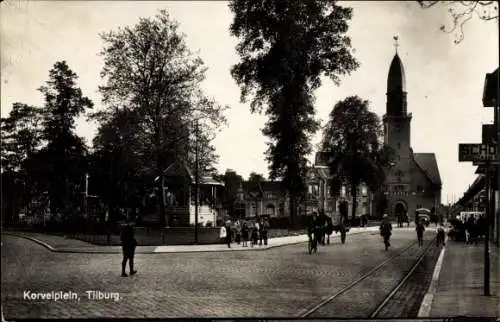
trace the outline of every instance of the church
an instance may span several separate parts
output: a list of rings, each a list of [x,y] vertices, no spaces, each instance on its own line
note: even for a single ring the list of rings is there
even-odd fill
[[[393,166],[386,170],[386,180],[380,195],[378,208],[380,209],[380,202],[383,201],[385,210],[393,219],[399,215],[408,215],[410,220],[414,222],[415,210],[420,208],[435,209],[437,210],[441,203],[441,188],[442,184],[435,154],[431,153],[415,153],[411,146],[411,126],[412,114],[407,112],[407,92],[405,74],[403,64],[396,49],[396,53],[390,65],[387,82],[386,113],[383,117],[384,133],[384,143],[392,148],[396,153]]]

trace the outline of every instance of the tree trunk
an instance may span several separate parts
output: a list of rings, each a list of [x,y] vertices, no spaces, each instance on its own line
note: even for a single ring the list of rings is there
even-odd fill
[[[166,218],[165,217],[165,209],[163,183],[163,175],[162,171],[158,171],[158,179],[157,186],[159,202],[159,221],[160,227],[165,227],[167,222]]]
[[[167,221],[165,217],[165,208],[164,191],[163,172],[161,152],[159,151],[159,147],[160,145],[158,143],[157,148],[158,146],[157,153],[157,165],[156,163],[157,169],[157,175],[158,179],[156,184],[158,192],[159,212],[159,223],[160,227],[165,227],[167,223]]]
[[[296,201],[297,199],[294,193],[290,193],[289,205],[290,223],[291,228],[295,228],[295,219],[297,210],[296,205]]]
[[[357,186],[356,184],[352,184],[351,187],[352,205],[352,220],[355,220],[356,216],[357,204]]]

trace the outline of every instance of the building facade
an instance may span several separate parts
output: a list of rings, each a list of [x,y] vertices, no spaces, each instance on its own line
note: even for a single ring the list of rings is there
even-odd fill
[[[411,146],[411,126],[412,114],[407,112],[407,97],[405,73],[401,59],[396,52],[390,66],[387,83],[387,94],[386,113],[383,118],[384,132],[384,143],[394,149],[396,154],[394,164],[386,170],[386,179],[383,189],[378,193],[383,194],[388,214],[392,217],[403,215],[409,215],[410,220],[414,220],[415,210],[419,208],[436,209],[441,205],[441,181],[435,153],[415,153]]]
[[[312,169],[314,169],[315,176],[312,177],[317,179],[309,182],[314,186],[308,190],[317,196],[321,207],[329,217],[331,217],[337,223],[340,219],[339,207],[341,203],[347,203],[349,216],[352,216],[353,200],[350,187],[344,185],[340,189],[339,193],[337,195],[333,195],[329,184],[331,176],[328,166],[328,155],[322,152],[317,152],[315,158],[315,163]],[[367,215],[372,216],[374,213],[374,195],[368,188],[366,184],[362,183],[358,188],[357,193],[356,211],[355,212],[356,216]]]
[[[249,218],[253,218],[257,216],[265,216],[271,218],[288,216],[288,209],[289,205],[286,191],[281,188],[281,183],[277,181],[245,181],[241,183],[239,190],[236,203],[239,204],[243,211],[240,212],[240,217]]]

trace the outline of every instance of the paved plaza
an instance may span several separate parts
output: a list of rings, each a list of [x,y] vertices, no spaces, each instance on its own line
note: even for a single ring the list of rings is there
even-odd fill
[[[120,277],[121,257],[117,254],[76,254],[51,252],[44,247],[27,239],[10,236],[2,236],[2,305],[5,318],[124,317],[138,318],[145,317],[244,317],[255,316],[278,317],[296,316],[347,285],[415,241],[415,235],[407,230],[395,230],[392,240],[393,248],[386,252],[376,231],[349,236],[346,244],[342,245],[336,239],[332,244],[320,248],[317,254],[307,254],[305,243],[279,247],[257,252],[218,252],[138,254],[136,259],[137,275],[125,278]],[[392,263],[380,276],[380,285],[370,285],[370,290],[379,289],[377,296],[390,292],[390,287],[403,276],[402,266],[411,264],[401,261]],[[332,311],[334,307],[327,308],[328,314],[342,316],[342,310],[358,310],[360,305],[367,304],[360,312],[369,311],[373,305],[373,292],[361,292],[354,297],[344,298],[338,312]],[[70,291],[78,294],[78,300],[32,300],[24,298],[26,290],[32,293]],[[119,294],[119,299],[89,299],[86,291]],[[429,231],[427,239],[433,235]]]

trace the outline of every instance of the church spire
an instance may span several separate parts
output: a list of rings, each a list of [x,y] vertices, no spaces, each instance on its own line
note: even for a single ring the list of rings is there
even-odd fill
[[[399,46],[396,41],[395,45],[396,49],[395,57],[394,56],[390,66],[388,77],[387,86],[387,93],[394,92],[406,92],[406,84],[405,73],[403,65],[401,60],[397,52],[397,47]],[[396,38],[398,37],[393,37]]]
[[[399,37],[397,36],[393,36],[396,52],[392,60],[389,70],[387,81],[387,115],[406,115],[406,109],[407,105],[406,98],[406,83],[404,67],[400,58],[398,55]]]

